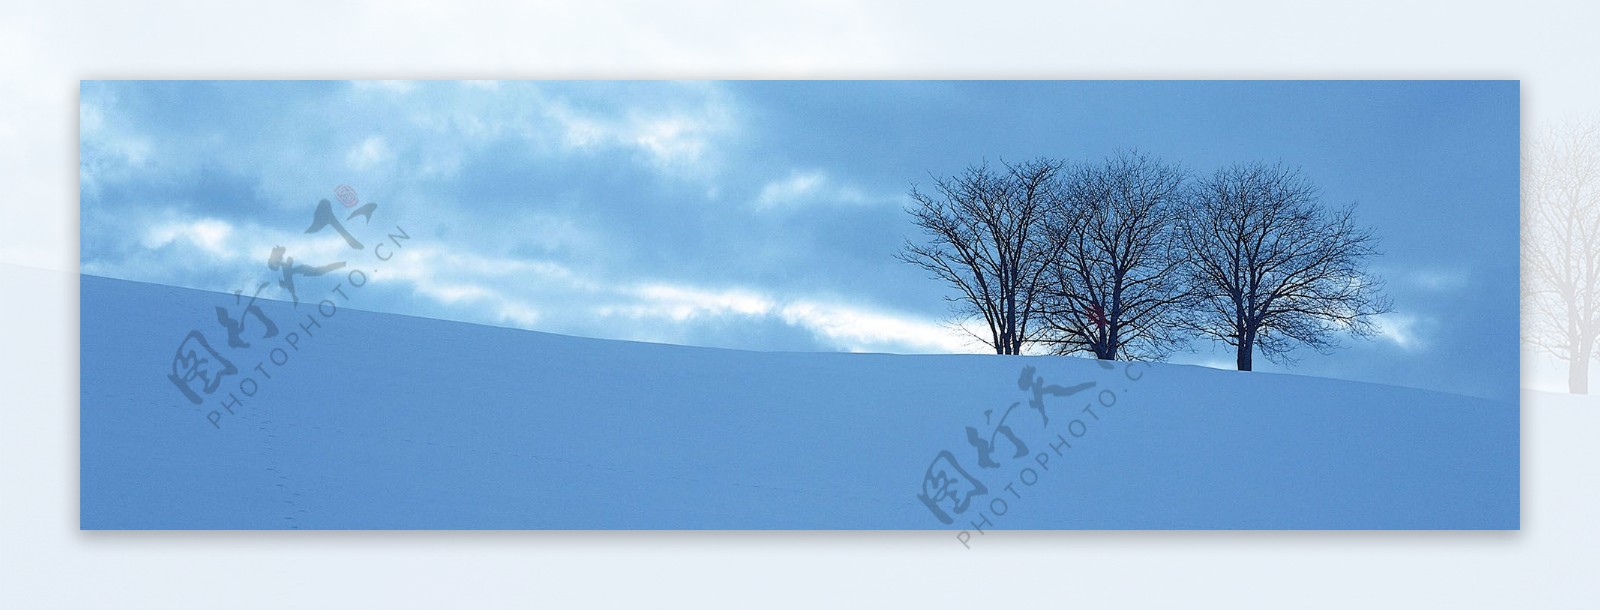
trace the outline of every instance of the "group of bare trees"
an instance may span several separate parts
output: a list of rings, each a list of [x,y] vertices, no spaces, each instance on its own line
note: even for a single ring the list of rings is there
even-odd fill
[[[908,241],[899,257],[926,270],[958,291],[951,299],[963,319],[982,319],[988,332],[973,334],[999,354],[1019,354],[1033,344],[1058,354],[1089,353],[1100,359],[1161,359],[1196,336],[1219,340],[1237,348],[1237,368],[1250,371],[1256,350],[1273,360],[1285,360],[1296,345],[1327,351],[1338,334],[1370,335],[1374,316],[1389,309],[1379,281],[1367,272],[1363,261],[1376,254],[1372,233],[1353,224],[1351,209],[1324,210],[1317,190],[1297,169],[1278,164],[1253,163],[1230,166],[1198,179],[1181,167],[1145,154],[1129,151],[1092,164],[1043,159],[994,167],[981,163],[956,176],[935,179],[932,190],[911,190],[913,220],[929,237],[924,243]]]

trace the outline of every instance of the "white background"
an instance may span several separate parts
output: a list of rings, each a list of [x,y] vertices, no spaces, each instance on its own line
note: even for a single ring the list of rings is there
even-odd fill
[[[964,550],[947,532],[81,532],[77,530],[77,82],[83,78],[1506,78],[1523,80],[1524,130],[1600,114],[1595,76],[1597,4],[1572,2],[1469,3],[1360,1],[1301,8],[1278,2],[900,2],[857,5],[843,2],[535,3],[517,7],[472,1],[432,7],[419,2],[149,3],[0,2],[0,465],[0,608],[524,607],[538,605],[769,607],[857,606],[927,608],[1118,606],[1171,607],[1594,607],[1600,603],[1600,443],[1600,400],[1527,392],[1523,404],[1523,531],[1508,532],[998,532]],[[1523,373],[1529,387],[1551,387],[1546,368],[1529,363]]]

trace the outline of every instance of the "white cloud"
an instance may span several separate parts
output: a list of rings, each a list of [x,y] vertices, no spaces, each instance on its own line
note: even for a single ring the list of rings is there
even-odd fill
[[[692,340],[696,324],[774,321],[808,331],[824,345],[847,351],[930,352],[970,352],[975,346],[958,332],[929,319],[812,298],[784,298],[747,288],[714,288],[671,282],[616,283],[593,278],[557,262],[471,254],[437,246],[409,246],[373,281],[406,283],[419,294],[467,313],[479,311],[477,321],[506,324],[568,334],[635,340]]]
[[[408,245],[396,253],[383,272],[370,278],[376,283],[397,283],[409,286],[415,293],[463,312],[454,319],[512,325],[524,328],[530,328],[546,318],[539,304],[544,301],[561,302],[561,297],[584,293],[593,289],[593,284],[562,264],[552,261],[485,256],[436,245]]]
[[[516,236],[519,244],[549,252],[568,252],[584,256],[610,246],[605,236],[569,215],[533,211],[522,214],[514,219],[504,221],[505,225]]]
[[[90,139],[102,132],[105,127],[105,117],[99,101],[86,96],[80,101],[79,128],[80,138]],[[9,133],[4,135],[13,135]]]
[[[823,344],[846,351],[937,352],[964,352],[973,349],[971,342],[956,331],[935,322],[911,316],[822,300],[806,299],[781,299],[746,289],[711,290],[681,285],[656,283],[641,286],[631,291],[639,300],[626,304],[602,306],[595,311],[599,316],[667,320],[677,322],[732,317],[774,320],[809,331]]]
[[[1404,350],[1411,351],[1424,349],[1426,345],[1421,332],[1421,327],[1426,326],[1428,321],[1417,316],[1397,313],[1378,314],[1374,319],[1377,329],[1378,337],[1392,343]]]
[[[1469,286],[1472,279],[1471,274],[1468,270],[1449,266],[1404,266],[1387,265],[1374,268],[1378,275],[1387,280],[1390,285],[1401,286],[1411,289],[1435,293],[1457,291]]]
[[[1468,273],[1456,270],[1426,269],[1413,272],[1411,279],[1414,284],[1426,290],[1437,292],[1456,290],[1468,285]]]
[[[435,299],[447,305],[463,302],[479,301],[495,296],[495,292],[479,285],[456,283],[445,283],[427,281],[423,282],[414,282],[418,292]]]
[[[215,256],[226,258],[232,258],[235,252],[230,246],[235,245],[229,242],[235,230],[230,223],[218,219],[205,218],[197,220],[164,222],[154,225],[145,230],[140,239],[141,245],[148,249],[158,249],[180,241],[196,246]]]
[[[569,150],[592,151],[607,149],[621,149],[641,152],[657,170],[706,176],[715,170],[718,146],[735,132],[736,125],[731,109],[713,84],[687,84],[681,87],[654,90],[651,104],[626,105],[621,107],[606,107],[582,103],[555,92],[545,92],[531,101],[541,112],[540,122],[522,127],[528,137],[539,139],[551,129],[539,123],[549,123],[562,146]]]
[[[208,217],[187,216],[168,207],[129,217],[128,226],[142,227],[120,237],[121,243],[102,245],[102,250],[115,255],[88,256],[81,261],[81,268],[84,273],[229,292],[274,279],[276,273],[267,267],[274,247],[284,247],[284,256],[298,264],[320,266],[335,262],[353,260],[352,252],[344,241],[330,231],[309,235],[300,230],[287,230]]]
[[[793,207],[804,204],[835,205],[866,205],[899,201],[895,196],[871,196],[856,187],[839,184],[825,172],[818,170],[800,171],[796,170],[784,179],[770,182],[764,185],[756,200],[756,208],[769,210]]]
[[[710,126],[701,120],[678,116],[670,116],[664,118],[648,120],[633,126],[633,142],[641,148],[649,152],[662,163],[675,164],[686,162],[697,162],[702,158],[708,146],[705,132],[710,130]]]
[[[531,328],[539,322],[543,315],[538,311],[521,303],[502,303],[496,311],[499,321],[508,323],[525,328]]]
[[[556,103],[545,107],[546,116],[555,122],[560,129],[562,143],[568,148],[583,149],[601,146],[612,139],[613,127],[597,118],[581,115],[564,104]]]
[[[346,165],[355,170],[365,170],[374,168],[389,160],[392,156],[387,141],[381,136],[370,136],[354,147],[346,155]]]
[[[845,351],[933,353],[973,351],[977,346],[956,330],[918,316],[802,295],[777,295],[750,288],[714,288],[670,281],[614,282],[556,260],[479,254],[440,243],[410,243],[397,251],[381,272],[368,275],[369,283],[399,287],[455,312],[444,317],[465,321],[506,325],[574,335],[622,339],[693,342],[698,330],[710,325],[777,323],[804,330],[824,346]],[[273,247],[281,246],[299,262],[313,266],[359,259],[338,236],[231,223],[213,218],[190,218],[168,211],[130,244],[142,250],[114,261],[85,261],[85,272],[185,285],[227,292],[272,278],[264,263]],[[173,244],[197,248],[206,254],[200,257]]]
[[[788,323],[806,328],[826,339],[837,347],[849,351],[966,352],[972,348],[969,341],[950,329],[934,322],[904,316],[834,304],[798,302],[783,307],[779,315]]]
[[[745,290],[733,290],[715,291],[668,284],[648,284],[632,289],[641,302],[623,307],[609,307],[601,309],[602,315],[622,315],[635,318],[662,317],[676,321],[683,321],[701,317],[734,315],[747,316],[766,316],[774,309],[775,303],[767,297]]]
[[[765,208],[772,207],[792,202],[813,195],[827,180],[826,174],[819,171],[796,172],[786,179],[769,183],[764,186],[757,200],[758,206]]]
[[[119,178],[133,172],[151,171],[154,147],[149,138],[132,127],[107,120],[107,112],[114,112],[117,101],[113,96],[90,91],[79,102],[80,165],[79,174],[81,187],[86,192],[96,192],[102,180]]]

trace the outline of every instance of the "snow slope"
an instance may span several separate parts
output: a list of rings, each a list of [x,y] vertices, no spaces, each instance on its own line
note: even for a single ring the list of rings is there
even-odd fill
[[[1222,371],[1190,366],[1099,363],[1079,358],[751,352],[589,339],[360,311],[359,296],[327,317],[312,303],[259,302],[280,333],[267,339],[260,324],[246,326],[250,349],[231,349],[213,308],[239,309],[231,295],[86,276],[81,279],[81,527],[86,529],[389,528],[460,529],[1160,529],[1427,529],[1514,529],[1519,527],[1519,406],[1420,390],[1288,375]],[[237,370],[197,407],[168,378],[177,348],[191,330],[200,330]],[[957,500],[984,484],[959,513],[953,499],[932,494],[948,525],[920,497],[931,466],[958,481]],[[1045,387],[1085,388],[1066,396],[1043,395],[1048,425],[1018,381],[1028,366]],[[982,468],[966,428],[982,441],[994,438],[994,468]],[[1005,421],[1025,452],[985,422],[1015,404]],[[241,399],[231,415],[219,406],[228,391]],[[944,450],[968,477],[935,462]]]

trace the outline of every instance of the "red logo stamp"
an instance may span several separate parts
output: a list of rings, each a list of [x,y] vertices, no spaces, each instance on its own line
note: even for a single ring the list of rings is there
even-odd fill
[[[339,185],[335,191],[337,199],[346,207],[353,207],[359,204],[359,199],[355,190],[351,187],[347,185]]]

